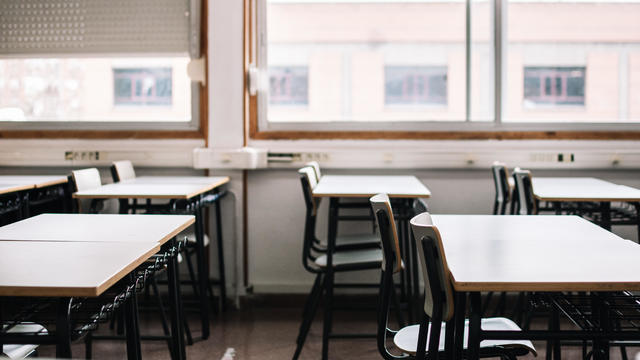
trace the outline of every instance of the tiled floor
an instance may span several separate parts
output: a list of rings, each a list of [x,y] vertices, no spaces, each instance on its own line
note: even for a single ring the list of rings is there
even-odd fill
[[[300,320],[301,308],[298,301],[287,304],[278,304],[256,297],[241,310],[230,310],[224,314],[215,316],[212,320],[212,336],[206,341],[199,341],[187,348],[188,359],[208,359],[217,360],[221,358],[227,348],[234,348],[236,352],[235,359],[258,360],[279,360],[290,359],[295,349],[295,340]],[[330,359],[380,359],[374,339],[362,340],[333,340],[330,345]],[[340,311],[336,317],[335,328],[341,332],[375,332],[375,316],[373,311]],[[101,341],[94,344],[94,359],[125,359],[125,346],[123,342]],[[319,359],[321,351],[321,317],[318,316],[305,345],[300,359]],[[165,342],[143,342],[143,359],[170,359]],[[153,313],[144,313],[141,317],[142,330],[146,333],[151,331],[157,334],[161,332],[159,322]],[[563,359],[573,360],[582,358],[579,348],[563,348]],[[190,321],[195,337],[199,332],[199,322],[196,314],[191,314]],[[73,348],[74,356],[81,359],[84,355],[84,344],[76,344]],[[42,346],[40,352],[40,356],[51,356],[55,354],[53,346]],[[545,359],[544,343],[535,343],[539,353],[537,359]],[[620,359],[619,350],[612,350],[612,359]],[[639,349],[629,349],[628,353],[631,360]],[[100,333],[109,333],[108,325],[102,325]],[[533,355],[525,359],[534,359]]]

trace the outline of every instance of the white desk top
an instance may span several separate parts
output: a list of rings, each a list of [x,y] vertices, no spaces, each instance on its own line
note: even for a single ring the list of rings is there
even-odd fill
[[[82,191],[77,192],[73,194],[73,198],[101,198],[106,199],[110,198],[123,199],[132,199],[136,198],[143,199],[188,199],[208,191],[212,189],[211,185],[193,184],[156,184],[129,182],[121,182],[119,183],[107,184],[95,189]]]
[[[211,186],[211,189],[221,186],[229,182],[230,178],[226,176],[213,177],[201,176],[140,176],[132,179],[124,181],[125,183],[148,184],[184,184],[207,185]]]
[[[577,216],[536,215],[532,216],[452,215],[433,215],[433,223],[439,230],[442,237],[447,262],[453,278],[454,289],[462,291],[595,291],[640,290],[640,245],[623,239],[612,233]]]
[[[318,184],[313,190],[313,197],[370,197],[379,193],[386,193],[389,197],[404,198],[429,198],[431,194],[427,187],[414,176],[386,176],[364,175],[323,175]]]
[[[42,214],[1,227],[0,228],[0,241],[35,241],[68,242],[149,242],[163,244],[195,222],[195,217],[191,215],[138,215],[106,214]]]
[[[91,297],[98,296],[158,251],[160,247],[159,243],[102,243],[54,242],[0,241],[0,251],[3,255],[3,259],[0,263],[0,296],[52,296]]]
[[[534,194],[539,200],[546,201],[640,201],[640,190],[630,187],[616,184],[595,178],[583,177],[532,177]]]
[[[0,175],[0,184],[16,184],[31,185],[31,187],[40,188],[60,184],[67,183],[68,179],[67,176],[61,175]]]

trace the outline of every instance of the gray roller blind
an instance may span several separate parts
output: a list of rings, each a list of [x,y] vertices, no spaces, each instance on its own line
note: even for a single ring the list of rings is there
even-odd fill
[[[199,57],[199,48],[200,0],[0,0],[0,55],[111,54],[188,53],[193,57]]]

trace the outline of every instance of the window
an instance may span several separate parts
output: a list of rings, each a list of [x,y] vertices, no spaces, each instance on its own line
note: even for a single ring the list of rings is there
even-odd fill
[[[114,81],[114,105],[131,105],[135,106],[152,105],[171,105],[172,101],[172,68],[130,68],[126,69],[113,69]]]
[[[385,66],[385,105],[446,105],[447,101],[447,82],[446,67],[435,67],[417,66],[413,67],[407,66]]]
[[[291,66],[289,67],[272,67],[268,70],[270,74],[269,79],[269,103],[272,105],[308,105],[308,72],[306,67],[300,66]]]
[[[545,135],[557,131],[583,131],[640,130],[640,56],[640,41],[637,35],[637,20],[640,16],[640,1],[583,0],[573,1],[473,0],[468,3],[452,0],[437,1],[427,0],[255,0],[255,17],[255,50],[250,61],[263,75],[275,67],[296,65],[307,70],[307,101],[305,107],[285,106],[277,101],[283,88],[270,81],[268,86],[258,86],[257,107],[250,120],[252,134],[285,131],[295,134],[302,132],[371,131],[439,131],[534,131]]]
[[[537,105],[577,105],[584,106],[585,67],[525,67],[524,74],[524,103],[525,107],[534,107]]]
[[[2,21],[0,25],[0,107],[0,120],[4,129],[33,130],[47,129],[92,130],[197,130],[200,122],[199,113],[200,84],[191,81],[187,73],[187,66],[192,58],[200,58],[200,0],[138,0],[110,6],[107,12],[102,2],[83,0],[61,1],[31,0],[27,3],[16,1],[0,2]]]

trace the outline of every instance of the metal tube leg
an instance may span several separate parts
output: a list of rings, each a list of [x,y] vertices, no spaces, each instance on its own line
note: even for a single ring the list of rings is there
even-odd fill
[[[209,323],[209,306],[207,290],[209,279],[209,275],[205,257],[204,236],[203,230],[204,226],[203,219],[202,210],[198,205],[195,211],[196,221],[196,252],[198,271],[200,306],[200,312],[202,328],[202,339],[207,340],[210,334]]]
[[[141,353],[140,336],[138,324],[138,317],[136,291],[135,286],[130,297],[125,304],[126,339],[127,347],[127,360],[134,360],[141,359]],[[133,274],[130,274],[129,277],[132,284],[135,284],[135,278]]]
[[[221,209],[220,198],[215,205],[216,227],[217,246],[218,254],[219,279],[220,285],[220,299],[222,312],[226,310],[226,280],[224,258],[223,244],[222,223]]]
[[[56,358],[72,358],[71,345],[71,325],[70,312],[71,310],[72,298],[60,298],[58,302],[56,324]]]
[[[600,206],[601,210],[601,226],[607,230],[611,231],[611,206],[610,202],[601,202]]]
[[[310,328],[317,311],[317,310],[323,291],[324,282],[321,274],[318,274],[303,313],[303,319],[296,342],[296,349],[292,359],[294,360],[298,359],[303,347]]]
[[[462,356],[464,344],[464,330],[465,326],[466,304],[466,299],[467,295],[463,292],[458,292],[455,299],[454,322],[455,333],[454,344],[454,349],[452,358],[448,358],[448,360],[458,359],[462,359]]]
[[[172,360],[179,360],[184,359],[183,355],[185,351],[183,341],[182,326],[180,306],[179,281],[177,271],[177,253],[169,259],[167,271],[168,279],[168,286],[170,305],[171,331],[172,339]],[[170,241],[170,246],[175,245],[175,239]]]
[[[468,360],[475,360],[479,359],[479,346],[481,338],[480,334],[481,330],[481,304],[480,293],[476,292],[471,293],[471,310],[469,324],[468,354]]]
[[[423,312],[419,325],[419,329],[417,345],[415,360],[422,360],[426,359],[426,355],[427,339],[429,335],[428,327],[429,323],[429,318],[427,314]]]
[[[324,315],[323,330],[322,349],[322,360],[328,360],[328,356],[330,335],[332,327],[332,318],[333,296],[333,285],[334,275],[332,270],[328,269],[325,280],[325,288]]]

